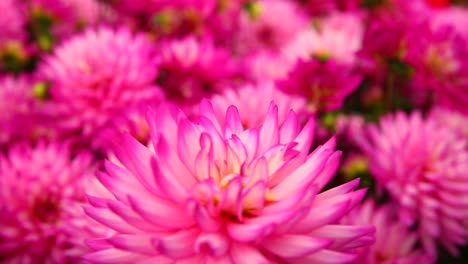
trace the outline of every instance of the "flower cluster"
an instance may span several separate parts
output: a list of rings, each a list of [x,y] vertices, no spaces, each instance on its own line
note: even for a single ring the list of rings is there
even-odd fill
[[[427,263],[464,261],[468,246],[468,8],[466,1],[448,0],[188,0],[166,1],[144,0],[0,0],[0,11],[0,244],[0,263],[203,263]]]

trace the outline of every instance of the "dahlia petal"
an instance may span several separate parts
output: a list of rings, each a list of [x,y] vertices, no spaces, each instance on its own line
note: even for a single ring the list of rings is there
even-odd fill
[[[333,153],[330,157],[326,162],[325,166],[318,177],[314,180],[314,184],[316,185],[319,190],[323,189],[335,175],[339,165],[339,161],[342,153],[340,151],[336,151],[338,152]]]
[[[312,143],[315,133],[316,126],[315,121],[314,119],[310,118],[306,124],[300,132],[293,141],[297,143],[297,146],[294,148],[297,150],[301,153],[308,153],[308,151]]]
[[[333,248],[341,248],[346,247],[346,249],[350,249],[354,247],[360,247],[364,245],[369,245],[374,242],[374,238],[369,235],[375,233],[375,227],[371,226],[362,226],[340,225],[327,225],[313,231],[308,234],[315,237],[319,237],[324,238],[333,239],[334,241],[332,245]],[[362,239],[356,239],[357,238],[364,238]],[[353,243],[353,239],[355,242]]]
[[[218,221],[208,214],[207,210],[196,201],[194,201],[192,207],[193,205],[193,214],[196,222],[201,229],[202,230],[206,232],[215,232],[221,229],[222,228],[222,224]]]
[[[107,239],[105,238],[101,238],[103,239],[97,239],[85,240],[85,244],[91,249],[96,251],[108,249],[113,247],[113,245],[109,243]]]
[[[262,212],[264,215],[280,213],[285,211],[290,210],[301,204],[302,204],[302,202],[307,196],[309,194],[315,195],[317,191],[316,187],[311,186],[310,188],[305,188],[304,191],[296,192],[289,196],[284,199],[276,201],[263,209]]]
[[[355,260],[357,256],[353,254],[346,253],[329,250],[324,249],[317,252],[299,260],[291,260],[290,263],[311,263],[334,264],[340,264],[351,263]]]
[[[224,139],[219,129],[213,124],[212,120],[209,119],[204,116],[200,116],[198,119],[200,125],[204,128],[205,132],[209,134],[213,143],[212,145],[214,153],[214,158],[218,159],[225,156],[225,148]]]
[[[234,106],[229,106],[226,113],[225,126],[224,134],[225,138],[231,138],[232,136],[241,132],[244,130],[243,127],[239,113],[238,109]]]
[[[224,236],[218,233],[201,233],[197,238],[194,245],[194,249],[196,253],[203,254],[207,254],[214,257],[219,257],[223,256],[228,252],[230,245],[230,241]]]
[[[193,162],[196,158],[197,154],[199,153],[200,149],[197,144],[192,144],[195,142],[199,142],[201,132],[198,127],[186,119],[182,119],[179,123],[178,133],[177,150],[179,155],[179,159],[185,164],[186,168],[190,171],[195,175],[194,166]]]
[[[199,106],[199,112],[202,113],[205,118],[205,119],[210,120],[216,129],[216,131],[222,131],[221,128],[221,126],[217,120],[216,115],[214,111],[213,106],[211,102],[205,98],[203,98],[200,103]]]
[[[248,154],[247,150],[245,146],[237,135],[233,134],[229,141],[228,141],[230,153],[232,153],[231,157],[232,156],[236,158],[231,162],[235,163],[232,165],[235,167],[239,167],[239,166],[242,162],[247,160],[247,156]]]
[[[169,190],[165,192],[169,198],[176,202],[182,202],[186,200],[188,196],[187,189],[188,191],[188,186],[184,186],[180,183],[182,175],[178,174],[177,173],[178,177],[174,177],[174,175],[169,175],[162,173],[158,164],[159,162],[154,158],[151,159],[151,164],[155,181],[162,190]],[[191,176],[187,176],[183,178],[192,178]]]
[[[127,264],[135,263],[145,258],[145,256],[137,254],[133,252],[125,251],[119,249],[113,248],[112,249],[108,249],[85,255],[84,258],[86,260],[97,263],[129,263]]]
[[[259,142],[259,134],[258,130],[254,128],[250,128],[237,135],[240,140],[242,143],[246,151],[246,157],[247,155],[246,161],[245,159],[246,164],[251,164],[250,163],[254,158],[256,156]]]
[[[353,180],[341,185],[326,191],[319,194],[317,198],[321,201],[335,196],[340,194],[344,194],[349,192],[358,187],[360,182],[360,178],[357,178]]]
[[[298,121],[297,116],[294,111],[291,110],[288,114],[283,124],[281,125],[280,130],[280,144],[286,144],[290,142],[293,142],[295,138],[298,134],[300,130],[299,122]]]
[[[118,217],[107,209],[101,209],[90,207],[83,207],[86,214],[95,220],[121,233],[127,234],[138,233],[140,230],[132,226],[127,223],[122,219]]]
[[[204,263],[209,264],[235,264],[231,258],[230,256],[225,256],[216,258],[210,257],[206,257],[204,261]]]
[[[349,205],[349,200],[345,198],[332,204],[319,205],[311,208],[308,215],[304,217],[300,223],[296,227],[292,228],[293,232],[298,232],[303,233],[310,232],[316,228],[324,225],[333,223],[345,213]]]
[[[195,169],[198,176],[198,180],[201,181],[206,180],[210,178],[214,175],[217,175],[214,170],[213,165],[213,158],[212,141],[210,136],[206,133],[202,133],[200,140],[200,145],[201,149],[196,158],[195,163]]]
[[[153,236],[144,234],[142,235],[128,235],[122,234],[124,235],[117,235],[107,239],[112,245],[119,249],[123,250],[142,254],[153,255],[157,253],[153,246],[152,242]]]
[[[185,210],[172,203],[168,202],[163,202],[163,200],[155,201],[155,199],[151,200],[141,200],[129,195],[128,197],[131,207],[140,215],[147,221],[155,225],[168,228],[186,228],[191,227],[195,222],[187,215]]]
[[[89,195],[86,196],[88,203],[94,207],[101,208],[105,208],[107,207],[107,203],[109,199],[105,198],[97,197]]]
[[[280,183],[272,189],[273,195],[279,199],[282,199],[295,192],[302,188],[317,177],[323,169],[325,165],[327,160],[334,152],[319,147],[316,152],[312,153],[303,164],[292,173],[288,176],[287,180]]]
[[[180,184],[183,189],[187,189],[195,183],[196,179],[193,175],[184,165],[179,159],[177,154],[174,150],[170,148],[169,144],[165,137],[160,136],[155,147],[158,160],[158,164],[159,170],[163,175],[178,175],[178,177],[171,177],[176,179],[179,186]],[[171,190],[173,189],[168,189],[162,188],[162,190]]]
[[[144,219],[128,206],[121,203],[117,201],[111,201],[111,200],[107,202],[107,206],[113,213],[117,215],[121,218],[126,222],[134,227],[147,232],[160,232],[162,229],[159,227],[151,224],[144,220]]]
[[[127,201],[126,197],[126,193],[130,190],[134,190],[135,189],[144,192],[145,190],[142,186],[134,182],[128,182],[135,178],[131,177],[128,171],[109,162],[106,162],[105,165],[107,172],[108,173],[98,172],[97,177],[100,182],[119,200],[125,202]]]
[[[247,242],[254,241],[267,235],[271,232],[273,227],[278,226],[285,222],[294,217],[297,212],[293,211],[294,212],[289,211],[283,212],[273,215],[263,216],[259,216],[255,218],[250,219],[246,219],[243,223],[238,223],[232,222],[227,224],[226,228],[230,236],[234,239],[241,242]]]
[[[228,212],[233,214],[239,217],[242,215],[241,193],[242,189],[242,182],[240,177],[235,177],[237,178],[232,179],[227,186],[223,196],[218,206],[218,208],[224,212]]]
[[[333,241],[329,239],[317,238],[305,235],[285,235],[281,236],[270,238],[261,243],[262,247],[272,253],[278,256],[286,258],[296,258],[303,257],[307,255],[311,254],[329,246]]]
[[[146,118],[150,127],[150,131],[152,142],[158,142],[160,135],[164,135],[165,138],[171,146],[176,146],[178,139],[177,133],[173,133],[178,130],[177,129],[179,121],[185,116],[180,110],[176,109],[171,105],[162,105],[154,109],[150,108],[147,113]]]
[[[234,263],[242,263],[263,264],[269,264],[271,263],[259,250],[255,247],[244,244],[236,243],[232,244],[231,255]]]
[[[259,134],[259,138],[258,153],[263,153],[272,146],[279,144],[278,121],[278,107],[272,102],[269,109],[264,121],[260,129]]]
[[[173,259],[162,256],[155,256],[151,257],[146,257],[143,259],[139,260],[134,264],[152,264],[156,263],[161,264],[174,264],[174,260]]]
[[[152,153],[144,146],[134,138],[127,134],[122,136],[123,143],[122,146],[116,147],[116,154],[118,158],[122,163],[138,180],[147,190],[153,192],[158,193],[158,189],[155,184],[151,176],[152,175],[151,162]]]
[[[252,170],[250,173],[248,181],[249,184],[253,184],[259,181],[268,182],[269,174],[268,168],[268,164],[266,158],[262,157],[258,159],[257,159],[253,165]]]
[[[266,187],[266,183],[263,181],[257,181],[255,184],[244,192],[242,199],[243,210],[248,211],[250,212],[248,213],[255,213],[256,210],[260,210],[263,209],[265,201]]]
[[[186,230],[179,231],[173,234],[166,235],[158,239],[153,239],[153,244],[161,254],[173,258],[180,258],[192,256],[194,252],[194,244],[193,244],[200,232],[196,229],[188,229]]]

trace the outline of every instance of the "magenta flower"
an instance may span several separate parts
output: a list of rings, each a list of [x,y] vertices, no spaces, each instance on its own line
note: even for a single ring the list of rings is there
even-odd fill
[[[54,37],[64,37],[76,32],[85,25],[95,25],[98,21],[100,15],[101,9],[100,3],[96,0],[31,0],[29,4],[30,11],[34,23],[43,23],[44,19],[50,20],[52,23],[50,30]],[[34,21],[34,19],[38,19],[38,21]]]
[[[2,15],[0,15],[0,71],[6,70],[7,71],[18,72],[24,65],[30,52],[26,44],[27,33],[26,28],[26,15],[24,1],[8,0],[0,1],[0,8]]]
[[[460,137],[449,127],[440,125],[436,119],[432,118],[424,119],[419,112],[415,112],[408,116],[401,112],[382,118],[379,125],[368,125],[368,139],[361,138],[360,143],[369,160],[369,169],[379,185],[388,192],[397,205],[400,220],[407,226],[417,225],[417,230],[426,249],[433,255],[437,255],[436,242],[438,241],[453,254],[457,253],[457,246],[466,243],[468,232],[468,205],[467,201],[468,181],[467,169],[468,159],[468,142],[466,137]]]
[[[423,263],[427,264],[434,263],[435,259],[416,246],[418,239],[417,233],[409,231],[406,226],[399,222],[396,215],[393,211],[392,205],[376,205],[374,201],[369,199],[359,206],[351,211],[341,222],[345,224],[364,225],[374,225],[376,228],[375,244],[368,248],[360,249],[360,253],[355,263],[364,264],[376,264],[393,263],[397,264],[412,263]]]
[[[0,146],[18,140],[22,140],[29,139],[35,135],[34,128],[35,115],[37,111],[37,102],[34,97],[33,90],[33,81],[28,77],[23,75],[18,77],[14,77],[10,75],[0,77]]]
[[[253,1],[249,8],[240,15],[239,29],[234,37],[235,43],[234,47],[237,52],[244,54],[265,49],[272,51],[278,51],[289,41],[293,39],[296,35],[307,27],[309,18],[300,8],[295,2],[283,0],[274,0],[272,1]]]
[[[81,135],[85,137],[98,135],[101,131],[111,126],[114,118],[122,119],[142,104],[157,102],[161,96],[161,90],[154,85],[158,72],[158,63],[152,43],[142,34],[134,35],[125,29],[113,30],[105,28],[95,30],[88,30],[82,34],[77,35],[56,48],[54,53],[46,58],[39,70],[41,77],[50,83],[49,115],[58,129],[75,132],[80,131]]]
[[[26,20],[25,7],[21,1],[11,0],[0,1],[0,10],[2,10],[2,14],[0,17],[0,48],[7,41],[22,41],[26,36]]]
[[[246,78],[254,82],[261,82],[267,80],[276,80],[286,78],[290,69],[293,65],[283,54],[275,52],[259,51],[248,55],[243,58],[243,73]]]
[[[14,145],[8,151],[7,155],[0,155],[0,210],[1,214],[0,223],[0,256],[2,263],[75,263],[88,250],[84,243],[85,237],[105,233],[99,233],[99,226],[86,216],[80,206],[86,202],[83,190],[84,185],[92,174],[91,157],[88,153],[80,153],[73,156],[66,144],[40,142],[35,148],[25,144]]]
[[[461,137],[468,138],[468,117],[462,113],[445,108],[441,107],[436,107],[431,110],[429,114],[430,118],[435,120],[442,127],[448,127],[456,133]]]
[[[165,93],[167,98],[183,106],[198,103],[202,98],[211,96],[214,92],[218,91],[223,84],[230,83],[232,78],[237,74],[237,63],[232,59],[229,51],[215,46],[210,40],[206,39],[200,41],[193,37],[188,37],[183,39],[166,41],[162,43],[159,49],[162,62],[160,75],[158,81]]]
[[[340,152],[335,151],[335,143],[333,139],[308,154],[313,135],[314,123],[312,119],[301,129],[294,111],[290,113],[283,124],[278,123],[278,107],[272,103],[261,126],[244,130],[237,107],[232,106],[228,108],[223,126],[218,122],[211,104],[204,100],[200,106],[200,116],[194,121],[189,120],[180,110],[166,106],[161,106],[148,116],[151,125],[152,147],[145,147],[129,136],[124,137],[116,152],[121,164],[105,163],[106,171],[97,176],[109,192],[108,198],[94,195],[89,196],[92,207],[85,207],[87,214],[118,233],[114,236],[88,241],[96,252],[85,256],[88,260],[101,263],[175,263],[321,263],[349,263],[355,259],[355,248],[369,245],[373,240],[373,226],[338,225],[337,221],[361,200],[366,190],[354,191],[360,181],[355,180],[324,192],[320,192],[334,175],[338,165]]]
[[[427,24],[418,29],[426,34],[415,38],[412,34],[408,34],[405,39],[408,46],[409,47],[403,59],[415,68],[412,84],[416,89],[423,90],[427,89],[432,90],[435,94],[434,99],[437,104],[450,108],[455,109],[463,113],[468,113],[466,106],[468,102],[468,61],[464,58],[468,58],[468,37],[466,38],[452,27],[443,27],[433,31]]]
[[[356,89],[362,80],[361,76],[353,71],[352,67],[342,64],[337,63],[331,59],[322,62],[317,59],[313,59],[308,61],[298,60],[296,64],[290,72],[288,78],[278,82],[278,87],[288,94],[300,95],[309,100],[309,108],[311,112],[336,110],[342,106],[344,99]]]
[[[449,27],[453,27],[455,31],[462,35],[466,40],[468,37],[468,27],[467,29],[468,21],[468,9],[460,7],[453,6],[439,9],[435,9],[431,15],[430,21],[431,27],[434,30],[449,26]]]
[[[306,114],[307,110],[306,100],[300,96],[288,95],[279,90],[273,82],[261,82],[257,84],[247,84],[235,89],[225,89],[222,94],[215,95],[211,100],[218,122],[222,125],[224,125],[225,111],[229,106],[234,105],[239,109],[241,122],[243,125],[244,129],[259,127],[263,122],[267,113],[258,113],[258,109],[267,109],[272,101],[274,101],[278,109],[278,117],[279,123],[283,123],[291,110],[302,115]]]
[[[336,12],[318,21],[318,28],[310,28],[298,34],[296,38],[287,45],[284,49],[285,54],[292,60],[300,59],[307,60],[312,57],[325,58],[333,58],[341,63],[352,64],[356,62],[356,53],[361,49],[364,32],[364,27],[362,19],[358,14],[348,13],[340,13]]]

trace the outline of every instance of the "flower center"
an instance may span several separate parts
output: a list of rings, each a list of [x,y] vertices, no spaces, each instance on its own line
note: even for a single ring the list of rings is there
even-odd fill
[[[35,200],[33,205],[31,209],[31,213],[32,217],[42,223],[53,223],[59,220],[60,214],[60,207],[59,200],[49,195],[45,197],[39,197]]]

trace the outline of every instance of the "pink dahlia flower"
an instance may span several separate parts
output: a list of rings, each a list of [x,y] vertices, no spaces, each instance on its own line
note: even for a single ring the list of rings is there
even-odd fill
[[[235,43],[235,50],[243,54],[264,49],[273,51],[277,51],[309,25],[309,20],[307,16],[295,2],[283,0],[262,0],[260,1],[253,1],[249,8],[242,13],[239,19],[240,27],[237,33],[234,37]]]
[[[247,55],[243,60],[243,73],[246,78],[254,82],[259,82],[267,80],[276,80],[286,78],[291,67],[291,62],[283,54],[276,52],[269,52],[264,50]]]
[[[360,137],[364,131],[365,125],[365,118],[360,115],[351,114],[353,115],[340,115],[336,117],[335,124],[335,130],[337,139],[340,143],[350,147],[356,147],[356,138]]]
[[[101,9],[100,3],[96,0],[31,0],[29,4],[30,11],[34,23],[43,23],[44,19],[49,19],[52,23],[50,30],[54,37],[64,37],[76,32],[81,28],[87,25],[95,25],[98,21]],[[33,19],[39,19],[36,21]]]
[[[440,125],[436,119],[432,118],[424,119],[419,112],[415,112],[408,116],[401,112],[382,118],[379,125],[370,125],[367,130],[368,139],[361,138],[360,143],[369,160],[369,170],[376,180],[378,185],[386,189],[397,205],[400,220],[409,227],[415,225],[426,249],[433,255],[437,255],[436,244],[437,240],[453,254],[457,253],[457,246],[466,243],[468,235],[468,176],[468,141],[466,137],[460,137],[449,127]]]
[[[87,153],[80,153],[73,156],[66,144],[41,142],[34,148],[25,144],[14,145],[8,151],[7,155],[0,155],[0,212],[2,216],[0,220],[0,259],[2,263],[76,263],[82,255],[88,250],[84,243],[85,237],[95,235],[99,232],[99,227],[89,218],[84,213],[81,207],[86,201],[83,190],[85,182],[90,178],[94,170],[91,164],[91,156]]]
[[[334,175],[338,165],[340,152],[335,151],[335,143],[333,139],[309,154],[309,148],[313,137],[314,123],[311,119],[302,129],[293,111],[283,123],[279,125],[277,105],[271,105],[261,126],[244,130],[237,107],[232,106],[228,108],[223,126],[218,122],[211,104],[204,100],[200,106],[200,116],[194,121],[189,120],[182,112],[168,106],[161,106],[148,116],[151,124],[152,147],[145,147],[129,136],[124,137],[116,154],[121,164],[106,163],[104,172],[97,176],[110,193],[105,197],[93,195],[89,197],[92,207],[84,208],[88,215],[117,232],[114,236],[88,241],[96,252],[85,256],[88,260],[101,263],[340,263],[349,263],[355,259],[355,249],[373,243],[372,226],[339,225],[337,221],[361,200],[367,190],[354,191],[360,180],[353,181],[324,192],[320,192]]]
[[[14,77],[11,75],[0,77],[0,145],[6,144],[16,140],[23,140],[27,138],[31,138],[35,133],[33,130],[34,116],[37,111],[37,102],[33,94],[33,81],[28,77],[23,75],[18,77]]]
[[[260,126],[263,122],[266,116],[266,113],[258,113],[258,109],[267,109],[272,100],[277,104],[279,123],[283,123],[291,110],[301,114],[306,114],[307,108],[306,100],[300,96],[288,95],[279,90],[273,82],[261,82],[257,84],[247,84],[235,89],[225,89],[222,94],[216,95],[211,99],[217,118],[218,122],[223,125],[225,117],[225,110],[231,105],[235,105],[238,109],[241,115],[240,118],[244,128],[254,128]]]
[[[364,27],[362,19],[359,15],[350,13],[334,13],[317,22],[319,23],[318,28],[311,28],[298,34],[296,38],[287,45],[284,49],[285,55],[292,60],[301,59],[306,60],[312,57],[327,58],[332,58],[342,63],[349,64],[355,63],[356,59],[356,53],[361,49],[364,32]]]
[[[434,107],[430,112],[430,118],[436,120],[441,127],[448,127],[452,130],[456,132],[460,137],[468,138],[468,116],[465,115],[456,111],[441,107]]]
[[[434,10],[430,19],[431,28],[434,30],[444,27],[448,26],[452,27],[460,34],[466,38],[468,38],[468,9],[465,8],[452,6],[452,7],[437,9]]]
[[[418,29],[426,33],[416,38],[411,34],[407,34],[406,39],[408,49],[403,59],[414,67],[413,84],[414,88],[422,90],[428,89],[433,91],[435,95],[434,99],[436,103],[445,107],[451,108],[467,114],[468,94],[468,60],[468,38],[465,38],[453,28],[449,27],[445,27],[433,32],[427,24]]]
[[[40,77],[50,82],[49,114],[57,127],[66,131],[80,131],[82,136],[90,136],[98,134],[104,129],[109,127],[117,116],[120,120],[142,104],[156,102],[161,96],[161,90],[154,85],[158,72],[158,63],[152,43],[142,34],[133,34],[125,29],[113,30],[106,28],[101,28],[97,30],[88,30],[82,34],[77,35],[56,48],[54,53],[46,58],[39,69]]]
[[[356,264],[398,264],[421,263],[429,264],[435,262],[435,259],[421,249],[417,247],[418,237],[417,233],[409,231],[407,227],[398,221],[391,205],[383,205],[379,206],[372,200],[367,200],[362,204],[351,211],[341,222],[345,224],[364,225],[373,225],[376,227],[375,240],[375,244],[368,248],[360,249],[359,257],[355,261]]]
[[[309,109],[311,112],[326,111],[330,111],[338,109],[342,106],[344,99],[354,91],[358,86],[363,78],[360,75],[354,72],[351,66],[340,64],[332,59],[327,60],[323,62],[316,59],[305,61],[300,59],[290,72],[288,78],[278,81],[278,87],[288,94],[300,95],[306,98],[309,102]]]
[[[24,6],[21,1],[13,0],[4,0],[0,2],[0,9],[2,13],[0,17],[0,45],[4,44],[7,41],[15,40],[19,41],[23,40],[26,36],[26,19]]]
[[[161,58],[161,70],[158,82],[163,89],[168,99],[181,105],[189,105],[198,103],[202,98],[211,96],[214,92],[218,91],[223,84],[230,83],[232,79],[237,73],[237,64],[233,59],[229,51],[215,46],[213,42],[207,39],[199,40],[191,36],[183,39],[166,41],[162,43],[159,49]]]

